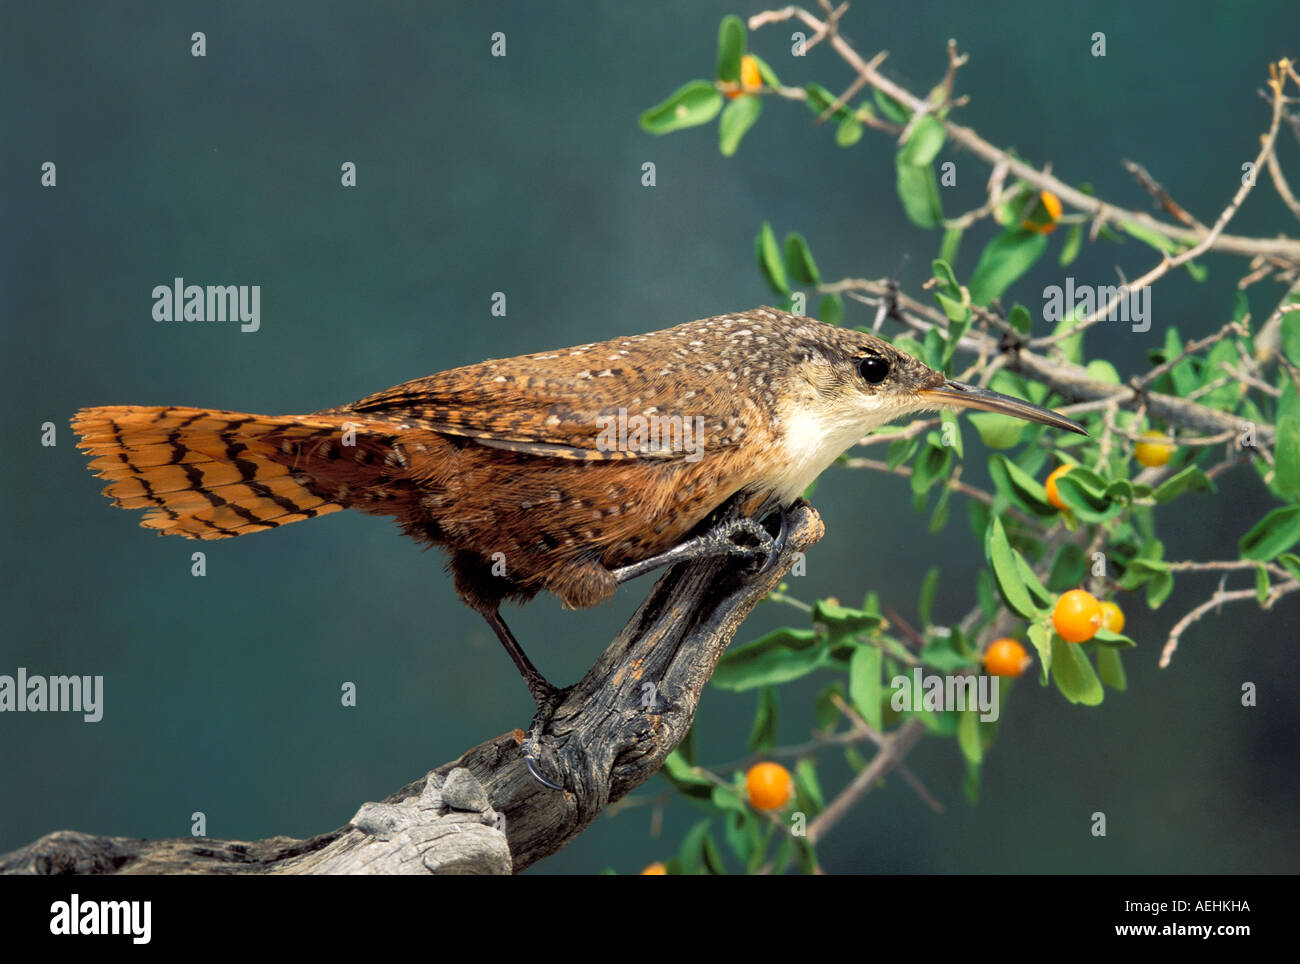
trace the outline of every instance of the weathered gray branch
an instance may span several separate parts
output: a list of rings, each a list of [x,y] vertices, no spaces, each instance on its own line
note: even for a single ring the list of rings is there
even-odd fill
[[[611,804],[650,778],[689,730],[704,686],[742,621],[824,531],[819,515],[803,502],[790,511],[786,547],[766,572],[754,572],[744,559],[706,559],[672,568],[660,579],[631,620],[582,680],[571,688],[539,739],[541,764],[549,775],[563,774],[564,792],[547,789],[531,777],[521,756],[518,731],[485,742],[399,790],[380,803],[365,803],[348,825],[305,841],[280,836],[248,843],[194,838],[147,840],[59,831],[0,858],[0,874],[200,873],[505,873],[518,871],[563,848]]]

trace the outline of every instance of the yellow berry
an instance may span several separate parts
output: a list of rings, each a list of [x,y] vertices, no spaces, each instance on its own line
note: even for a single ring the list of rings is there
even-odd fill
[[[1159,432],[1152,431],[1145,433],[1144,438],[1153,441],[1141,441],[1136,444],[1134,454],[1139,463],[1147,467],[1157,467],[1165,465],[1170,459],[1176,447],[1169,443],[1166,436]]]
[[[661,862],[654,862],[647,866],[641,871],[641,875],[667,875],[667,870],[665,864]]]
[[[1101,627],[1117,634],[1122,632],[1125,622],[1125,618],[1121,609],[1115,602],[1107,600],[1100,603],[1102,620]]]

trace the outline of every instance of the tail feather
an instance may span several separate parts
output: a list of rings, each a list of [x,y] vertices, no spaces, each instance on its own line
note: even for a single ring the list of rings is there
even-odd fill
[[[121,508],[148,510],[141,524],[161,533],[206,540],[227,538],[273,528],[343,509],[347,506],[328,498],[318,478],[295,467],[309,451],[313,441],[339,435],[345,418],[328,416],[268,416],[180,407],[110,406],[80,410],[71,422],[80,439],[79,447],[93,457],[89,468],[110,484],[102,491]]]

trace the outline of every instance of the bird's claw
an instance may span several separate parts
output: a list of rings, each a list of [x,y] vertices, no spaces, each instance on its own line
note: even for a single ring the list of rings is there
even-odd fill
[[[757,519],[746,517],[725,519],[706,535],[718,554],[754,557],[762,553],[764,560],[758,571],[764,573],[770,570],[783,551],[788,537],[788,519],[784,509],[779,507],[775,510],[778,520],[778,532],[774,535]],[[746,536],[757,545],[745,545],[734,540],[738,536]]]
[[[538,740],[545,726],[562,700],[565,691],[552,687],[546,692],[533,692],[537,707],[537,711],[521,744],[521,752],[528,771],[541,785],[554,790],[561,791],[565,789],[563,785],[553,782],[543,774],[537,759]]]

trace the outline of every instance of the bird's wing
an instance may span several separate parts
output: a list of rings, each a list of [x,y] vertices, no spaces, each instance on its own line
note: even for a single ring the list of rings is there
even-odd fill
[[[364,415],[473,440],[483,445],[536,455],[583,460],[699,458],[697,453],[738,444],[747,431],[757,428],[758,408],[735,391],[725,372],[702,378],[698,357],[691,359],[692,367],[636,337],[555,351],[483,362],[407,382],[358,401],[347,409]]]

